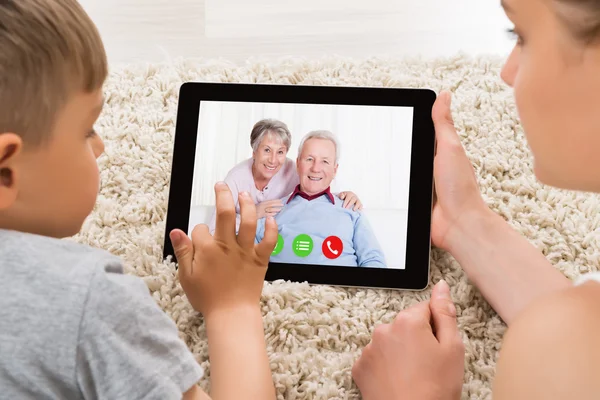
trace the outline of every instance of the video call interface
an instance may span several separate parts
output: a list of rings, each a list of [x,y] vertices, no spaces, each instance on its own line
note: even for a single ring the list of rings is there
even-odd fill
[[[239,219],[238,193],[247,191],[255,203],[258,217],[255,242],[259,243],[264,236],[266,218],[272,215],[278,225],[278,240],[269,260],[274,263],[405,269],[405,263],[413,119],[413,107],[202,101],[200,105],[188,234],[199,224],[208,224],[210,232],[214,234],[216,216],[214,186],[216,182],[224,181],[232,191]]]

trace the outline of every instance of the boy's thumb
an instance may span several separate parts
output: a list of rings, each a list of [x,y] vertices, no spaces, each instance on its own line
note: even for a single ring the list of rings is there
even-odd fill
[[[456,309],[450,295],[450,289],[448,285],[444,280],[440,280],[433,288],[431,298],[429,303],[437,339],[441,343],[447,340],[455,338],[458,332],[458,329],[456,317]]]
[[[193,254],[193,249],[192,242],[188,236],[181,230],[176,229],[170,232],[170,237],[176,258],[180,269],[185,268],[190,265],[192,260]]]

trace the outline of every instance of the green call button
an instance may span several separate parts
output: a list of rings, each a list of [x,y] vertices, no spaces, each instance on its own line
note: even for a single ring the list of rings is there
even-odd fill
[[[272,255],[276,255],[280,253],[283,249],[284,245],[284,240],[280,233],[278,236],[278,239],[275,247],[272,253]]]

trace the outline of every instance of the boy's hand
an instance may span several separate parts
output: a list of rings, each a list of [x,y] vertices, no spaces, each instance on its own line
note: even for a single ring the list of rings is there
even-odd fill
[[[173,230],[170,235],[179,265],[178,273],[182,287],[194,309],[202,313],[205,318],[218,311],[228,310],[247,305],[255,306],[259,304],[269,259],[277,240],[278,230],[275,222],[271,217],[266,220],[264,238],[259,244],[255,244],[257,220],[256,208],[248,193],[240,193],[239,198],[241,220],[238,234],[236,237],[236,212],[232,195],[227,185],[220,183],[215,186],[216,202],[216,226],[214,237],[210,235],[207,224],[196,225],[192,233],[192,241],[182,230]]]
[[[464,345],[458,330],[454,305],[451,299],[448,286],[443,280],[433,288],[431,300],[422,302],[400,312],[393,323],[378,326],[373,333],[371,342],[366,347],[352,369],[352,375],[364,400],[410,399],[429,400],[457,400],[461,398],[464,368]]]

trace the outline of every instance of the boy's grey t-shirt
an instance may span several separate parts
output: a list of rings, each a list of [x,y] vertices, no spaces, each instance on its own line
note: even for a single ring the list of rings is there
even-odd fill
[[[203,371],[179,336],[174,322],[163,312],[150,295],[147,287],[141,279],[124,274],[119,259],[106,252],[68,241],[4,230],[0,230],[0,278],[2,282],[0,293],[0,399],[178,399],[202,377]]]

